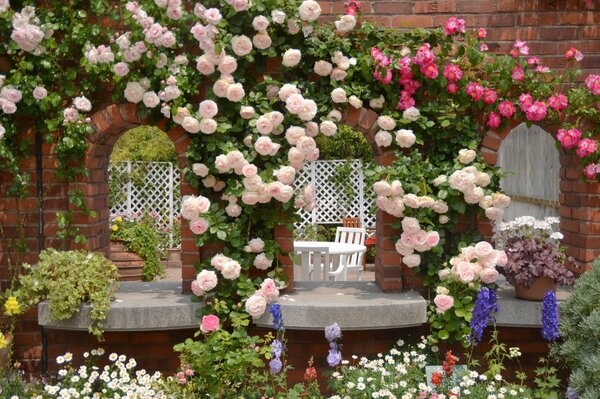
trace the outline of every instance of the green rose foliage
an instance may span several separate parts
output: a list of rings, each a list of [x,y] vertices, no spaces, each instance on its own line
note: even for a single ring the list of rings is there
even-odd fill
[[[65,320],[70,318],[79,311],[81,304],[87,302],[91,305],[90,316],[92,322],[88,331],[102,341],[103,325],[110,307],[111,298],[118,287],[119,276],[116,266],[101,254],[82,251],[73,251],[61,252],[50,249],[42,252],[36,265],[23,265],[28,272],[20,276],[17,290],[12,293],[22,305],[22,310],[25,311],[45,300],[49,302],[51,319],[57,321]]]

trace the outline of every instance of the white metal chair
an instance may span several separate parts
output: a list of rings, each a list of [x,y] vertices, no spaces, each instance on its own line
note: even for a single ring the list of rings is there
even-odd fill
[[[338,268],[329,272],[329,275],[334,277],[336,281],[347,281],[347,274],[348,270],[358,272],[358,277],[359,281],[362,281],[363,262],[364,252],[357,252],[353,254],[344,256]],[[342,243],[347,243],[351,244],[364,245],[365,241],[366,231],[364,228],[348,227],[337,227],[336,232],[335,242]]]
[[[298,251],[300,261],[299,265],[294,264],[294,281],[329,280],[330,260],[329,248],[317,247],[319,248],[303,248],[302,251]]]

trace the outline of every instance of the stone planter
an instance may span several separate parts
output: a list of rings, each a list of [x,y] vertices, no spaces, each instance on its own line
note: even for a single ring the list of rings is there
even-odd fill
[[[177,248],[173,248],[171,249],[167,249],[167,253],[166,266],[169,268],[181,268],[182,266],[181,255],[181,249]]]
[[[533,301],[542,301],[545,295],[548,290],[556,291],[557,284],[553,282],[553,280],[547,277],[540,277],[528,288],[520,284],[516,284],[515,287],[516,296],[521,299]]]
[[[118,269],[121,276],[121,281],[142,281],[142,273],[144,265],[144,260],[136,253],[131,251],[121,242],[111,241],[111,252],[110,259],[114,262]]]

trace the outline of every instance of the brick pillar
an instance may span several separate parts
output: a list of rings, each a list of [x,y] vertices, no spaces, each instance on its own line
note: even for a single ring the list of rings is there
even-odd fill
[[[288,278],[288,287],[283,291],[288,293],[293,291],[294,283],[294,275],[293,262],[287,253],[293,251],[293,232],[284,225],[276,225],[274,231],[275,240],[281,249],[282,253],[277,256],[277,261],[284,271]]]

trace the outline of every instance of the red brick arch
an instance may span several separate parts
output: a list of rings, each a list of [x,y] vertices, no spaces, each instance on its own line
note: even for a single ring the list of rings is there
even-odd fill
[[[101,251],[109,255],[110,249],[109,238],[110,234],[109,217],[108,174],[109,159],[115,144],[122,135],[133,128],[147,124],[147,121],[138,118],[136,105],[132,104],[112,104],[94,113],[91,117],[91,125],[94,131],[88,138],[88,148],[85,159],[85,166],[89,175],[71,188],[79,188],[83,193],[86,204],[89,209],[96,212],[96,217],[87,216],[80,213],[76,216],[75,225],[88,240],[85,249],[93,251]],[[195,190],[184,180],[183,169],[188,165],[184,156],[190,140],[186,132],[179,126],[165,132],[175,145],[181,174],[181,196],[193,194]],[[189,283],[194,277],[194,264],[199,258],[194,236],[189,229],[182,225],[182,278]],[[162,129],[167,125],[167,120],[163,119],[155,126]]]

